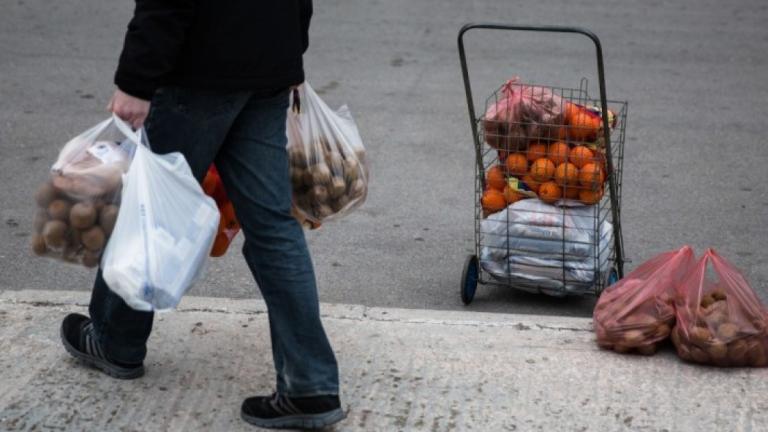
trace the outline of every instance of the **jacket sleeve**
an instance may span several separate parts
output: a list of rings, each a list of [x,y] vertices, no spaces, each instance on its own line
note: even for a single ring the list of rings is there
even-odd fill
[[[302,53],[305,53],[307,51],[309,44],[309,29],[311,18],[313,14],[313,4],[312,0],[301,0],[301,15],[302,37]]]
[[[187,33],[195,16],[195,0],[137,0],[134,15],[128,26],[123,48],[115,76],[115,83],[123,92],[150,101],[156,89],[161,86],[175,67],[186,38]]]

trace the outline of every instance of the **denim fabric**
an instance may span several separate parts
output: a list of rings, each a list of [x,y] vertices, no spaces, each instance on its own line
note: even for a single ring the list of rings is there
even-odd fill
[[[146,127],[152,150],[157,153],[179,151],[184,154],[196,178],[201,181],[214,160],[234,207],[245,237],[243,254],[267,304],[274,363],[277,374],[277,391],[293,397],[338,393],[338,373],[336,360],[320,320],[318,299],[313,266],[301,226],[291,215],[291,191],[285,129],[288,100],[288,91],[267,97],[246,92],[224,93],[171,87],[160,89],[153,99]],[[130,363],[142,362],[146,354],[146,342],[151,331],[153,314],[130,309],[120,297],[111,291],[98,272],[89,309],[98,335],[109,357],[117,362]]]

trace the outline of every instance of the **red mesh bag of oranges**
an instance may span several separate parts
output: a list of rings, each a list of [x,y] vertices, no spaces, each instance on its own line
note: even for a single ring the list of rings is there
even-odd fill
[[[647,356],[656,353],[658,343],[668,338],[675,321],[674,298],[679,285],[685,278],[695,262],[693,251],[688,245],[680,249],[660,254],[644,263],[620,281],[606,289],[602,294],[596,306],[593,318],[598,344],[602,348],[614,350],[619,353],[636,352]]]
[[[710,249],[696,264],[693,270],[679,287],[676,313],[677,323],[672,332],[672,340],[680,357],[686,361],[717,366],[742,366],[763,367],[768,366],[768,312],[742,274],[729,262]]]
[[[240,230],[240,226],[237,220],[232,202],[229,200],[218,172],[215,165],[211,165],[203,181],[203,189],[205,193],[214,199],[221,215],[217,232],[211,252],[209,256],[216,257],[224,256],[230,244]]]

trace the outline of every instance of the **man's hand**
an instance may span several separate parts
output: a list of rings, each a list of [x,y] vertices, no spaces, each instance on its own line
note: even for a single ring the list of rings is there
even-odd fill
[[[107,109],[115,114],[120,118],[128,123],[135,129],[141,128],[148,114],[150,106],[150,102],[127,94],[117,89],[110,100]]]

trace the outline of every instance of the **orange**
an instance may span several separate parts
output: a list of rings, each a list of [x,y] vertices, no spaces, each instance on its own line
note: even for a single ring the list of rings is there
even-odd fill
[[[508,156],[506,160],[506,165],[508,170],[511,175],[523,175],[527,173],[528,169],[528,160],[525,154],[521,153],[513,153]]]
[[[564,189],[564,198],[571,199],[579,199],[581,189],[575,186],[569,186]]]
[[[595,191],[582,189],[579,194],[579,199],[584,203],[589,205],[598,203],[602,197],[604,193],[603,188],[599,188],[599,189]]]
[[[488,187],[496,190],[503,191],[507,183],[502,166],[498,165],[493,165],[486,173],[486,183]]]
[[[494,213],[504,209],[506,206],[506,200],[504,195],[502,192],[495,189],[487,189],[484,193],[481,199],[481,203],[484,210],[489,213]]]
[[[504,189],[503,195],[507,204],[511,204],[525,198],[527,197],[518,191],[514,189],[507,185]]]
[[[569,157],[569,161],[573,164],[580,169],[586,164],[593,161],[594,155],[593,151],[587,147],[583,146],[577,146],[571,150]]]
[[[554,203],[562,197],[562,189],[554,181],[549,181],[544,183],[540,186],[538,195],[541,200],[547,203]]]
[[[569,138],[576,141],[595,141],[601,125],[601,119],[600,115],[582,106],[572,103],[568,103],[566,107],[566,122],[570,127],[567,132]]]
[[[555,180],[558,184],[562,186],[569,185],[577,185],[579,182],[579,171],[577,167],[571,163],[567,162],[561,164],[556,168],[554,176]]]
[[[529,189],[535,193],[538,193],[539,188],[541,184],[541,183],[534,180],[532,176],[530,174],[523,176],[522,180]]]
[[[537,143],[535,144],[531,144],[527,152],[527,158],[529,162],[533,162],[540,158],[545,158],[547,155],[547,147],[545,144]]]
[[[559,141],[550,145],[548,149],[548,158],[557,165],[564,163],[568,161],[569,147],[565,142]]]
[[[540,182],[544,182],[550,179],[554,174],[556,168],[554,163],[550,160],[545,158],[538,159],[532,164],[530,174],[533,180]]]
[[[594,190],[602,186],[605,180],[605,175],[603,169],[594,163],[588,163],[583,166],[579,174],[578,178],[581,185],[585,186]]]

